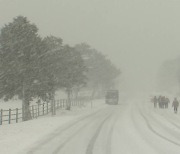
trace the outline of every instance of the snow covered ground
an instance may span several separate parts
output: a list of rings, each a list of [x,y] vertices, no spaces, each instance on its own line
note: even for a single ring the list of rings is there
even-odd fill
[[[57,110],[57,112],[56,116],[51,116],[51,114],[37,119],[25,122],[18,123],[16,124],[4,125],[0,126],[0,154],[18,154],[25,149],[34,144],[37,144],[38,141],[52,133],[56,131],[64,125],[68,125],[69,123],[79,119],[79,118],[92,113],[101,108],[105,107],[104,101],[102,100],[98,101],[92,102],[92,107],[90,103],[88,105],[87,103],[85,107],[73,107],[71,111],[63,110]],[[19,102],[13,101],[14,102],[9,102],[2,107],[8,108],[8,106],[11,107],[11,105],[14,107],[19,104]],[[23,152],[21,153],[25,153],[27,152]]]
[[[12,108],[10,109],[22,108],[22,100],[21,100],[16,97],[13,98],[13,99],[6,101],[5,101],[2,99],[0,99],[0,109],[8,109]],[[63,99],[67,99],[67,94],[65,92],[58,90],[60,91],[56,92],[55,97],[56,100]],[[31,102],[31,105],[37,105],[36,102],[36,100],[35,100]]]
[[[0,99],[0,109],[11,109],[9,108],[13,109],[20,108],[22,107],[22,101],[17,99],[11,100],[10,100],[6,102],[4,100]]]
[[[0,153],[5,154],[80,154],[153,154],[180,154],[180,111],[178,114],[174,114],[171,106],[167,109],[154,109],[152,103],[150,103],[149,99],[137,99],[129,100],[126,102],[120,102],[120,104],[116,106],[105,105],[103,100],[100,100],[93,103],[93,109],[89,103],[88,106],[80,108],[75,108],[71,111],[59,111],[56,116],[48,116],[40,118],[39,119],[21,123],[9,125],[0,126]]]

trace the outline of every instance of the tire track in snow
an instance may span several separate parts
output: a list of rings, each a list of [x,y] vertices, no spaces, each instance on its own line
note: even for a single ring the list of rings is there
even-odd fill
[[[54,133],[49,136],[44,140],[35,146],[36,147],[31,148],[31,150],[26,153],[28,154],[33,154],[37,151],[39,150],[37,149],[41,149],[41,147],[49,143],[56,137],[61,135],[65,132],[72,128],[73,126],[77,125],[81,122],[89,118],[90,117],[97,115],[99,112],[103,110],[104,109],[99,109],[99,110],[93,113],[89,114],[86,116],[79,119],[79,118],[71,123],[65,127],[61,129],[59,128],[55,130],[55,133]]]
[[[116,118],[111,126],[110,130],[108,135],[107,142],[106,154],[111,154],[111,146],[112,142],[111,144],[112,140],[112,137],[114,129],[114,127],[118,119],[118,117],[116,117]]]
[[[54,150],[52,154],[58,154],[65,145],[72,139],[76,136],[79,134],[77,133],[79,133],[83,130],[84,130],[85,127],[89,125],[87,124],[92,124],[88,121],[87,123],[82,126],[76,131],[68,138]],[[107,115],[107,116],[103,122],[110,117],[112,114],[113,113]],[[101,113],[103,117],[103,119],[104,119],[104,114],[105,113]],[[94,120],[94,117],[91,119]]]
[[[154,113],[159,116],[166,120],[167,122],[174,126],[178,129],[180,129],[180,126],[174,123],[172,119],[166,116],[165,118],[163,115],[162,115],[158,113],[156,112],[158,111],[153,111],[153,113]],[[165,126],[161,123],[163,122],[158,120],[154,117],[152,115],[151,117],[153,120],[154,121],[160,125],[161,125],[161,127]],[[172,132],[171,131],[171,135],[175,135],[177,134],[172,134],[174,132]],[[142,110],[140,108],[139,106],[139,110]],[[144,104],[143,107],[144,108],[145,108]],[[152,110],[150,111],[152,112]],[[142,114],[142,111],[141,112]],[[167,128],[166,129],[167,131]]]
[[[93,151],[96,140],[99,135],[104,124],[107,120],[111,117],[112,113],[104,119],[96,131],[94,135],[91,139],[89,144],[86,150],[86,154],[93,154]]]
[[[172,120],[168,118],[167,117],[165,118],[165,117],[164,118],[167,121],[176,127],[176,128],[180,129],[180,126],[174,123],[173,120]],[[167,119],[166,118],[167,118]]]
[[[162,150],[153,145],[151,141],[148,139],[144,137],[144,133],[143,135],[140,129],[141,127],[138,126],[136,120],[135,121],[135,117],[137,114],[138,113],[139,113],[140,111],[139,106],[137,110],[137,108],[137,106],[132,106],[131,107],[131,118],[136,129],[140,135],[141,139],[145,142],[147,142],[147,144],[151,147],[153,147],[153,149],[156,149],[157,153],[164,153]],[[134,112],[136,110],[138,111],[137,112],[137,113]],[[155,153],[155,152],[156,151],[152,152]],[[133,107],[133,110],[132,108]],[[136,107],[136,109],[135,108]]]
[[[180,129],[180,126],[176,124],[172,118],[165,116],[164,118],[164,116],[159,114],[155,111],[154,110],[155,115],[156,113],[157,115],[162,117],[167,121],[173,125],[177,128]]]
[[[155,134],[161,138],[175,145],[180,146],[180,143],[178,143],[162,135],[153,129],[153,128],[150,124],[148,120],[144,115],[142,112],[142,111],[139,110],[141,116],[142,116],[146,123],[149,129]]]

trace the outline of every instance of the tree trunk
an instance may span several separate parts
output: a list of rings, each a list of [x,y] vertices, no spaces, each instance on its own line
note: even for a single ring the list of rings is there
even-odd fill
[[[30,110],[29,103],[27,100],[26,102],[24,98],[22,104],[22,119],[23,121],[27,121],[31,119],[32,119],[31,113]]]
[[[69,88],[67,91],[68,99],[67,104],[67,108],[65,109],[70,110],[71,108],[71,90]]]
[[[52,115],[56,115],[56,111],[55,102],[55,98],[54,93],[53,91],[50,98],[51,102],[51,105]]]
[[[25,85],[23,82],[22,93],[22,121],[27,121],[31,119],[32,119],[29,105],[30,104],[27,98],[26,97],[25,90],[26,92]]]

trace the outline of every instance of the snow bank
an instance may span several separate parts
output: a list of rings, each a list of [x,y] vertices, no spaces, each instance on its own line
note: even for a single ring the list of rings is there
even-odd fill
[[[65,125],[79,118],[88,114],[90,114],[101,108],[107,106],[104,104],[104,100],[93,101],[93,108],[91,108],[91,103],[85,105],[87,106],[83,107],[73,107],[71,111],[63,110],[61,110],[57,111],[57,115],[52,117],[51,115],[45,116],[38,119],[33,120],[16,124],[6,125],[4,125],[0,126],[0,154],[20,154],[21,151],[23,154],[23,149],[27,149],[31,147],[34,143],[35,144],[44,137],[53,132],[60,127]]]

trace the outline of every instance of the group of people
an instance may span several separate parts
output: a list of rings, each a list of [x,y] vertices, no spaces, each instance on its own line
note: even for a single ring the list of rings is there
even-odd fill
[[[158,105],[160,109],[161,107],[162,109],[166,108],[167,109],[169,105],[170,101],[168,97],[162,96],[156,97],[158,96],[154,96],[153,100],[154,106],[154,108],[157,108]],[[179,103],[177,99],[178,98],[174,98],[173,103],[172,101],[172,106],[174,109],[174,111],[176,114],[179,106]]]

